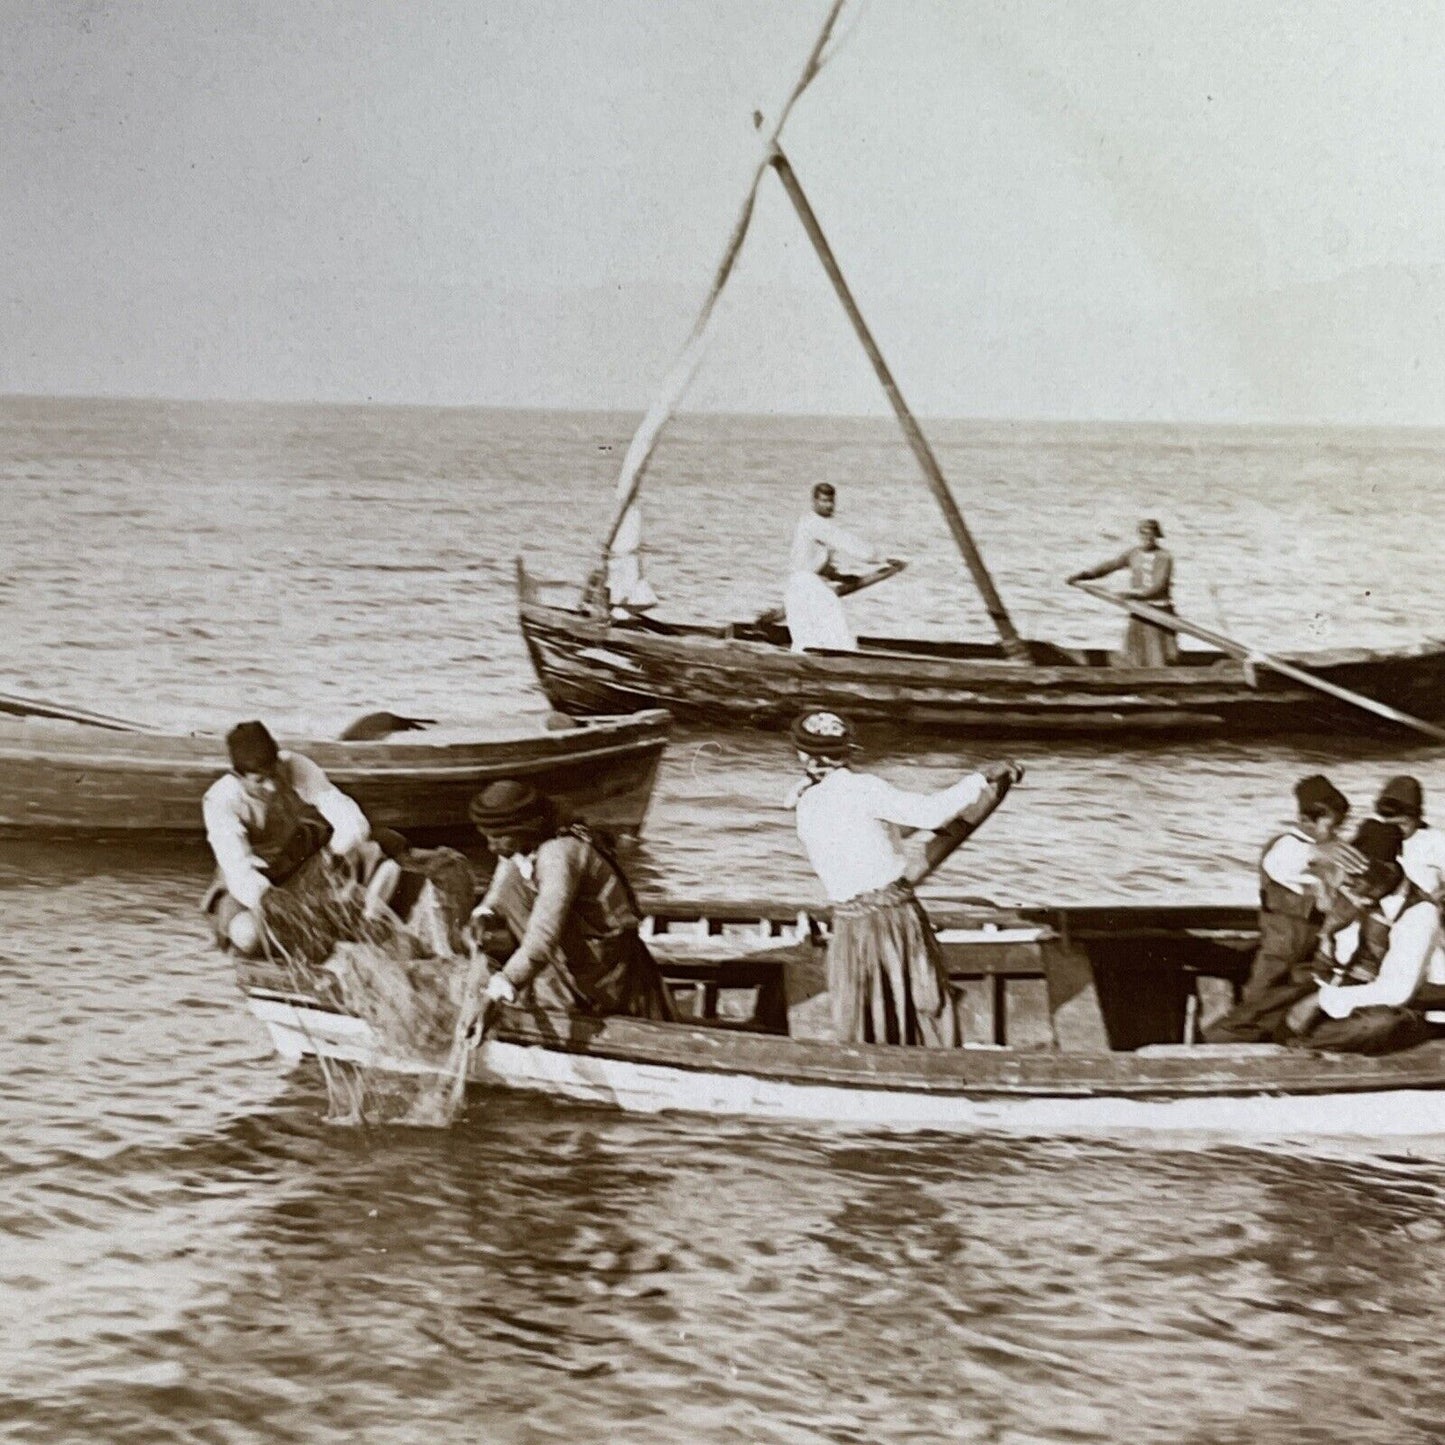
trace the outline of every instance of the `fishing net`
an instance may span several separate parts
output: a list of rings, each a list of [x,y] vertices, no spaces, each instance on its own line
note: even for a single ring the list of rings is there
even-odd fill
[[[294,985],[368,1024],[372,1040],[362,1063],[331,1058],[321,1040],[310,1040],[328,1090],[328,1122],[343,1124],[400,1123],[445,1127],[459,1110],[472,1049],[468,1031],[486,972],[484,959],[472,951],[464,930],[475,889],[466,858],[448,849],[412,850],[401,859],[402,877],[389,907],[368,906],[365,892],[350,871],[322,861],[306,876],[266,893],[263,915],[271,958],[289,969]]]

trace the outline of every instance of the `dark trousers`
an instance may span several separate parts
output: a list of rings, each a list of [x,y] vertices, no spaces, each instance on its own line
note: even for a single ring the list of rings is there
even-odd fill
[[[1316,989],[1311,969],[1320,929],[1319,918],[1300,918],[1264,911],[1260,915],[1260,943],[1241,1002],[1204,1032],[1208,1043],[1252,1043],[1277,1041],[1288,1010]]]

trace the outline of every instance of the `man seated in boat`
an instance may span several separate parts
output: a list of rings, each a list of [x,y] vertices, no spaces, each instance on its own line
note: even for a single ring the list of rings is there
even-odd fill
[[[836,504],[836,490],[830,483],[822,482],[813,487],[811,511],[801,517],[795,529],[790,556],[790,569],[784,596],[784,609],[793,652],[809,649],[856,650],[856,640],[847,619],[842,600],[829,582],[844,575],[837,564],[841,555],[865,564],[882,564],[886,559],[867,541],[853,535],[833,520]]]
[[[1004,789],[1023,776],[1017,763],[1000,763],[985,772],[971,772],[940,793],[920,794],[903,790],[874,775],[851,769],[848,760],[857,748],[853,726],[833,712],[813,711],[796,718],[789,735],[807,775],[787,801],[796,811],[796,831],[833,906],[827,958],[827,984],[835,1036],[839,1041],[956,1047],[962,1042],[952,989],[933,929],[908,877],[910,863],[901,846],[900,829],[939,831],[986,797],[991,789]]]
[[[1102,578],[1124,569],[1130,572],[1130,585],[1122,595],[1126,598],[1146,603],[1164,612],[1172,613],[1172,555],[1160,545],[1163,535],[1159,521],[1145,518],[1138,526],[1139,544],[1103,564],[1074,574],[1067,580],[1071,583]],[[1152,668],[1176,665],[1179,660],[1178,636],[1174,631],[1142,620],[1131,615],[1126,625],[1124,644],[1118,661],[1125,666]]]
[[[1259,945],[1241,1001],[1204,1032],[1209,1043],[1250,1043],[1275,1041],[1286,1014],[1301,999],[1314,991],[1313,966],[1322,928],[1333,897],[1330,850],[1350,809],[1347,798],[1324,775],[1313,775],[1300,780],[1293,788],[1298,812],[1293,825],[1267,842],[1259,861]]]
[[[1389,779],[1376,799],[1375,812],[1377,817],[1398,827],[1402,834],[1401,865],[1408,879],[1419,889],[1438,903],[1445,902],[1445,832],[1429,825],[1424,820],[1423,791],[1417,778],[1402,775]]]
[[[202,805],[206,834],[219,871],[203,903],[219,943],[247,956],[257,956],[276,943],[289,954],[319,963],[337,940],[342,925],[335,906],[338,892],[355,891],[359,880],[366,877],[381,895],[395,882],[394,865],[385,865],[362,808],[332,783],[319,766],[301,754],[281,750],[267,728],[257,720],[236,725],[225,739],[232,768],[208,788]]]
[[[563,824],[552,801],[521,780],[496,781],[471,802],[470,817],[498,860],[491,882],[473,915],[473,933],[503,966],[491,975],[484,992],[487,1000],[511,1004],[523,998],[541,1008],[603,1016],[620,1014],[657,1020],[676,1020],[677,1014],[656,963],[638,934],[641,914],[633,891],[605,836],[581,823]]]
[[[1332,940],[1332,959],[1320,960],[1329,971],[1314,996],[1292,1011],[1287,1021],[1286,1041],[1329,1051],[1373,1054],[1396,1051],[1424,1041],[1429,1035],[1423,1018],[1425,1007],[1445,1002],[1445,944],[1442,940],[1440,907],[1405,874],[1399,853],[1400,831],[1379,819],[1365,822],[1353,844],[1364,865],[1342,885],[1359,916]]]

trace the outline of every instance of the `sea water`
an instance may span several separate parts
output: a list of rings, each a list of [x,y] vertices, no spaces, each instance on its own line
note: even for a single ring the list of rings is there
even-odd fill
[[[1433,1144],[1249,1149],[1202,1141],[892,1138],[695,1119],[645,1119],[503,1095],[478,1095],[452,1130],[327,1127],[324,1081],[276,1060],[195,912],[210,867],[204,849],[5,844],[0,855],[0,1438],[21,1441],[907,1441],[1428,1441],[1445,1417],[1445,1149]],[[178,728],[222,728],[244,716],[325,734],[377,706],[459,722],[546,715],[514,625],[513,561],[571,580],[588,569],[632,419],[605,415],[14,400],[0,403],[4,506],[0,687]],[[1272,648],[1406,645],[1442,633],[1441,434],[930,423],[944,468],[1023,631],[1062,642],[1112,644],[1122,619],[1062,586],[1062,576],[1123,549],[1139,516],[1158,516],[1175,557],[1180,612]],[[1006,749],[1029,765],[1028,780],[932,884],[932,895],[1014,902],[1249,902],[1258,845],[1288,813],[1294,777],[1323,768],[1364,808],[1384,776],[1410,770],[1445,807],[1445,752],[1403,737],[1388,743],[940,744],[869,760],[905,786],[931,787]],[[684,417],[666,439],[648,483],[647,567],[669,615],[721,622],[776,603],[792,524],[814,480],[838,486],[840,520],[912,560],[907,573],[849,604],[862,631],[985,637],[987,623],[909,455],[885,422]],[[627,855],[646,892],[806,901],[818,896],[781,801],[797,770],[777,737],[681,731],[665,759],[645,839]]]

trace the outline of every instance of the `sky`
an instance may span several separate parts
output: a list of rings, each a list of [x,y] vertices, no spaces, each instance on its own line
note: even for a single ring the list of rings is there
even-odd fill
[[[58,0],[0,0],[0,392],[640,410],[649,403],[691,326],[760,153],[751,113],[777,114],[829,6],[825,0]],[[1117,0],[849,0],[843,42],[790,118],[783,142],[903,391],[921,414],[957,417],[1445,425],[1445,0],[1221,0],[1185,5]],[[887,407],[775,178],[771,177],[688,406],[735,411],[872,413]]]

